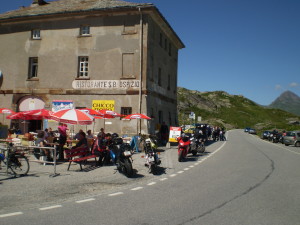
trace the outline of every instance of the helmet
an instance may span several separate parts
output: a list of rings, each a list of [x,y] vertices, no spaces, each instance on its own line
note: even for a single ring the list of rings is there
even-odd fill
[[[183,133],[181,136],[183,141],[185,142],[189,140],[189,136],[187,134]]]
[[[117,137],[113,139],[113,143],[116,145],[119,145],[123,144],[123,140],[124,139],[120,138]]]
[[[112,136],[112,138],[116,138],[120,136],[116,133],[114,133],[110,136]]]

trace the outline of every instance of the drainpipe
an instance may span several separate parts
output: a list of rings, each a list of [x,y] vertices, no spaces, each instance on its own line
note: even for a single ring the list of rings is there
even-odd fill
[[[141,9],[139,6],[138,8],[140,15],[140,75],[139,79],[140,81],[139,98],[139,113],[143,112],[142,111],[142,79],[143,61],[143,18],[142,14]],[[139,120],[138,134],[139,133],[141,133],[141,120]]]

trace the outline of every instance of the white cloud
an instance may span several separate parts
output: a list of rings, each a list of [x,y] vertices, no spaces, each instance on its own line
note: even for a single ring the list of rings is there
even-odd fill
[[[279,84],[275,85],[275,90],[282,90],[284,88],[280,85]]]
[[[293,82],[288,85],[291,87],[298,87],[299,85],[299,83]]]

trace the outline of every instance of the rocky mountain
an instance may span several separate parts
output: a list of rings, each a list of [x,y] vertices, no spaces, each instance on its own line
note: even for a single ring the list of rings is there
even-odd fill
[[[290,91],[286,91],[280,95],[276,100],[272,102],[269,106],[271,108],[281,109],[294,114],[300,116],[300,97],[294,93]]]
[[[180,124],[190,124],[196,122],[198,117],[201,117],[201,123],[208,123],[214,125],[223,126],[227,128],[239,128],[252,127],[259,130],[266,129],[280,128],[289,130],[294,129],[293,124],[299,123],[300,118],[294,114],[279,109],[275,109],[262,106],[240,95],[231,95],[223,91],[205,92],[194,91],[179,87],[177,92],[178,98],[178,112]],[[189,115],[193,111],[196,115],[196,121],[189,120]]]

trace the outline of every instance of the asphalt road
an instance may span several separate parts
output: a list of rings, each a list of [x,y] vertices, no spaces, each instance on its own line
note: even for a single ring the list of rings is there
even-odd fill
[[[77,199],[65,200],[56,204],[36,208],[24,209],[0,215],[0,224],[85,224],[144,224],[201,224],[214,225],[218,224],[227,225],[300,225],[300,219],[300,148],[288,147],[278,144],[274,144],[261,140],[255,136],[247,134],[240,130],[227,132],[228,138],[227,142],[217,142],[207,147],[207,155],[196,157],[189,157],[185,162],[177,163],[177,152],[175,148],[166,151],[163,159],[168,162],[167,173],[142,179],[137,182],[130,182],[90,196],[77,196]]]

